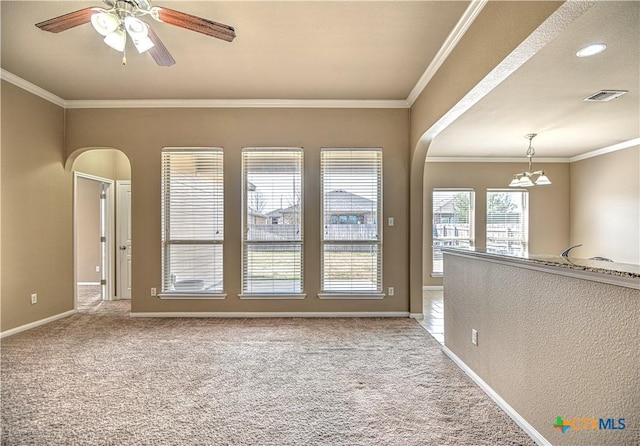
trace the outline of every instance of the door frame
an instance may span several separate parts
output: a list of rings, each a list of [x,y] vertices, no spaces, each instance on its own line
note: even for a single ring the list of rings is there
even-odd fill
[[[101,222],[104,222],[105,227],[106,241],[105,252],[101,259],[101,277],[106,280],[106,285],[103,290],[101,286],[101,296],[103,300],[115,300],[115,261],[114,257],[115,243],[114,225],[115,217],[115,206],[113,194],[114,184],[113,180],[80,172],[74,171],[73,190],[73,265],[74,309],[77,310],[78,301],[77,284],[78,267],[77,250],[78,245],[77,234],[78,227],[77,216],[78,179],[81,178],[98,182],[105,185],[106,198],[104,215],[101,215]]]
[[[122,283],[122,276],[121,271],[122,267],[121,262],[122,257],[119,250],[121,234],[122,234],[122,221],[120,213],[121,209],[121,187],[127,187],[131,188],[131,180],[117,180],[115,183],[116,194],[118,203],[117,204],[117,209],[115,217],[115,224],[116,230],[115,241],[118,249],[118,253],[115,262],[115,271],[117,271],[116,281],[114,283],[117,299],[123,299],[121,291]],[[131,218],[131,203],[129,203],[129,218]],[[128,280],[132,280],[130,276]],[[132,299],[129,297],[125,299]]]

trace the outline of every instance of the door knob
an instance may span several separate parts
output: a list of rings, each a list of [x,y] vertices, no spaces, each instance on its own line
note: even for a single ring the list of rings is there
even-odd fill
[[[123,245],[118,248],[121,250],[125,250],[128,248],[124,245]]]

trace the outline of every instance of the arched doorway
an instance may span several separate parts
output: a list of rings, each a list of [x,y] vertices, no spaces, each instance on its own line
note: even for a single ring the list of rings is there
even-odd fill
[[[131,169],[129,160],[125,154],[117,149],[101,148],[76,151],[67,161],[67,168],[73,171],[74,179],[74,261],[75,309],[86,310],[105,300],[131,299],[131,248],[130,225]]]

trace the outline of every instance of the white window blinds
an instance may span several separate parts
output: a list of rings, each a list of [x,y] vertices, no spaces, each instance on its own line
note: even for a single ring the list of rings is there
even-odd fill
[[[321,288],[323,293],[355,294],[362,293],[382,293],[382,229],[380,224],[382,216],[382,151],[378,149],[323,149],[321,153],[321,174],[322,220],[323,228],[322,235]]]
[[[256,148],[243,149],[243,266],[242,291],[244,295],[272,295],[301,294],[303,289],[303,151],[299,148],[273,149]]]
[[[432,274],[437,275],[443,274],[443,262],[442,247],[449,247],[468,248],[474,245],[474,210],[475,194],[473,190],[467,189],[434,189],[432,195]]]
[[[162,290],[163,294],[211,294],[223,292],[224,193],[223,170],[223,150],[217,149],[164,149],[162,153],[162,253],[163,275]]]
[[[501,254],[518,255],[525,254],[528,250],[528,191],[524,190],[487,190],[487,211],[486,244],[487,251]]]

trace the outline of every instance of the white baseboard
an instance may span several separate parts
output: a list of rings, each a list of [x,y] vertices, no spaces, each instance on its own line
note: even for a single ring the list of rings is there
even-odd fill
[[[496,404],[508,415],[540,446],[552,446],[552,444],[544,437],[516,411],[496,392],[457,356],[445,346],[443,346],[443,352],[460,368],[488,395],[489,395]]]
[[[389,318],[393,317],[406,318],[410,316],[408,312],[131,312],[129,317],[148,317],[171,318],[175,317],[190,318],[284,318],[288,317],[309,318],[334,318],[338,317],[349,318],[359,318],[382,317]]]
[[[66,312],[43,319],[11,329],[4,331],[0,333],[0,338],[4,338],[15,334],[24,331],[43,325],[47,324],[54,321],[70,316],[76,313],[76,310],[71,310]]]
[[[410,318],[418,320],[423,320],[424,318],[424,314],[422,313],[410,313],[409,316]]]
[[[443,290],[443,286],[423,286],[423,291],[441,291]]]

